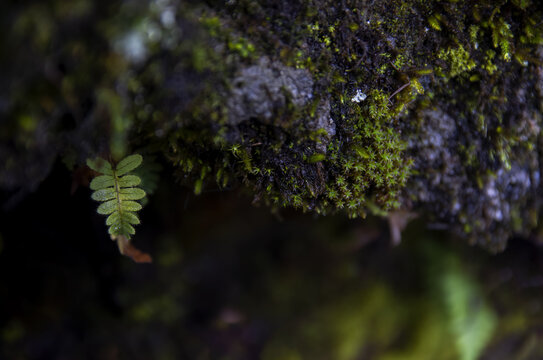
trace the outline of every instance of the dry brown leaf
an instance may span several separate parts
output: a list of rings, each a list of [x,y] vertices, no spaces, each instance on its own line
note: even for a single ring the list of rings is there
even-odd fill
[[[152,263],[152,257],[147,253],[143,252],[132,245],[129,239],[122,235],[117,236],[111,236],[112,240],[116,241],[119,249],[120,253],[130,258],[137,263]]]
[[[388,220],[391,238],[392,245],[395,246],[399,245],[401,241],[401,233],[408,223],[410,221],[418,216],[417,214],[411,212],[403,211],[393,211],[388,214]]]

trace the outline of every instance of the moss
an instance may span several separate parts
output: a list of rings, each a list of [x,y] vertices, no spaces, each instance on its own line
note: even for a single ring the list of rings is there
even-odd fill
[[[335,181],[328,182],[327,189],[329,203],[339,209],[345,208],[350,216],[360,215],[364,216],[369,206],[376,205],[385,211],[398,207],[398,191],[405,185],[409,172],[410,161],[401,156],[405,146],[398,135],[391,127],[387,127],[397,114],[393,109],[389,109],[389,103],[388,96],[381,91],[373,90],[362,105],[352,105],[349,116],[345,118],[347,126],[353,130],[348,134],[349,140],[342,144],[331,144],[329,157],[331,161],[329,165],[333,169]],[[319,211],[327,212],[326,208],[320,207]]]
[[[36,19],[34,6],[22,11],[13,23],[15,39],[4,41],[17,59],[16,43],[31,43],[32,55],[47,64],[47,46],[62,46],[59,63],[71,64],[68,74],[55,83],[44,69],[36,79],[24,78],[10,97],[5,129],[23,128],[5,163],[14,164],[18,150],[27,148],[32,160],[40,153],[38,135],[52,113],[62,125],[62,114],[73,117],[80,135],[89,127],[103,139],[82,149],[77,143],[58,147],[53,157],[60,152],[73,164],[94,153],[109,153],[119,158],[131,148],[149,146],[169,158],[180,181],[199,194],[211,188],[244,188],[258,201],[274,207],[293,207],[324,214],[342,211],[352,216],[386,212],[396,208],[429,213],[462,232],[465,226],[479,243],[500,249],[511,232],[506,230],[512,221],[519,230],[518,219],[540,208],[539,202],[530,198],[536,187],[538,129],[541,124],[541,95],[539,75],[542,57],[541,5],[525,1],[459,1],[385,0],[370,6],[362,1],[350,0],[339,6],[331,0],[284,2],[240,0],[234,5],[211,1],[204,4],[183,3],[177,7],[174,27],[163,22],[157,5],[130,8],[122,23],[134,31],[127,35],[122,25],[87,26],[97,41],[83,44],[76,36],[59,37],[61,33],[71,34],[58,5],[43,11],[44,19]],[[129,52],[124,40],[132,33],[145,49],[139,57]],[[77,17],[92,17],[94,7],[84,1]],[[52,131],[51,144],[61,143],[70,131]],[[513,170],[530,175],[530,183],[512,175]],[[505,231],[495,244],[485,234]],[[504,204],[514,202],[516,211],[521,215],[510,214]],[[23,66],[35,69],[34,60],[27,56]],[[508,193],[502,197],[487,195],[495,189]],[[36,38],[29,35],[40,27],[45,32]],[[12,88],[18,76],[15,70],[9,83]],[[91,56],[96,45],[99,61]],[[76,113],[77,108],[87,108],[85,114]],[[90,117],[94,125],[82,125]],[[34,99],[28,107],[24,99]]]
[[[439,59],[444,60],[448,63],[449,71],[448,73],[449,77],[455,77],[461,74],[468,72],[472,70],[476,67],[476,63],[471,59],[469,54],[461,45],[457,48],[448,48],[447,50],[443,49],[439,52],[438,57]]]
[[[174,163],[183,164],[184,179],[196,183],[198,191],[217,182],[221,188],[242,184],[254,193],[255,199],[275,207],[292,207],[324,214],[344,211],[350,216],[364,216],[367,212],[383,214],[392,209],[409,206],[406,198],[415,199],[415,208],[429,210],[474,237],[480,236],[482,230],[505,222],[482,218],[486,204],[485,195],[493,174],[509,173],[522,162],[514,152],[519,143],[511,136],[515,126],[510,122],[512,83],[508,80],[497,80],[499,75],[518,76],[518,68],[510,60],[518,57],[517,65],[534,58],[534,50],[525,45],[520,48],[516,43],[537,42],[538,33],[531,17],[524,15],[528,5],[515,2],[494,6],[490,1],[476,5],[463,1],[435,3],[387,1],[370,9],[357,2],[332,10],[326,0],[275,7],[264,1],[255,6],[242,0],[235,11],[231,8],[212,10],[200,21],[206,26],[218,52],[209,56],[227,60],[222,65],[209,68],[219,80],[219,93],[210,91],[212,101],[198,102],[185,124],[170,140],[175,150]],[[451,125],[451,138],[444,138],[442,155],[454,159],[459,178],[450,178],[445,186],[456,188],[455,181],[479,193],[472,201],[457,192],[437,190],[429,182],[433,175],[419,166],[412,171],[413,162],[424,161],[428,147],[415,144],[426,124],[411,120],[425,117],[433,109],[439,109],[435,114],[454,114],[457,125]],[[247,103],[247,95],[256,93],[242,89],[258,80],[249,73],[257,71],[273,101],[257,97],[249,102],[251,107],[233,111],[230,104]],[[229,78],[242,85],[241,91],[229,90]],[[414,186],[423,189],[417,196],[403,194]],[[277,92],[272,84],[284,81],[284,92]],[[446,203],[458,203],[461,209],[445,210]],[[256,104],[262,104],[270,116],[256,110]],[[357,93],[368,94],[364,99],[354,97]],[[285,73],[293,82],[281,80]],[[311,92],[311,99],[298,95]],[[463,210],[467,213],[463,220],[459,217]],[[269,59],[262,64],[263,55]],[[437,203],[441,209],[432,210]]]

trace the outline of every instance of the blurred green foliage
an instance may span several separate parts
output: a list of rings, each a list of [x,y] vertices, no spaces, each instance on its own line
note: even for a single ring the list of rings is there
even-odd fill
[[[326,359],[353,360],[362,358],[390,360],[395,359],[454,359],[471,360],[478,359],[494,335],[497,318],[478,286],[469,275],[463,273],[459,259],[450,250],[433,245],[433,240],[421,240],[425,246],[432,248],[431,252],[422,251],[425,262],[422,267],[424,277],[417,280],[431,284],[429,288],[420,294],[402,294],[388,281],[371,280],[325,301],[314,304],[308,314],[297,320],[294,328],[280,333],[265,349],[263,358],[267,360],[278,360],[287,354],[294,359]],[[284,291],[296,291],[292,288]],[[439,265],[439,271],[434,267]]]
[[[470,279],[457,267],[453,267],[444,272],[441,280],[444,296],[444,300],[447,306],[447,310],[449,326],[450,331],[454,334],[456,346],[462,360],[477,360],[487,344],[492,337],[496,324],[496,316],[492,310],[481,296],[480,292],[475,283]]]

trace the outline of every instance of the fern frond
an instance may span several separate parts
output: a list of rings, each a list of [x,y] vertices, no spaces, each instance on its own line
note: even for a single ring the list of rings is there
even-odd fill
[[[104,215],[109,215],[106,220],[106,225],[109,226],[108,233],[113,236],[123,236],[128,239],[136,233],[133,225],[138,225],[140,221],[136,213],[143,207],[136,200],[142,200],[146,195],[145,191],[138,187],[142,180],[137,176],[129,173],[141,165],[143,159],[141,155],[134,154],[127,157],[114,166],[105,159],[99,158],[87,161],[87,165],[93,170],[99,173],[104,174],[94,178],[90,184],[90,188],[95,191],[91,194],[92,199],[102,203],[98,206],[97,213]]]

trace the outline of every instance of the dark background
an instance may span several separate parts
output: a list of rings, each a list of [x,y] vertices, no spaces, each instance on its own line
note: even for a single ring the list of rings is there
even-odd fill
[[[494,314],[495,320],[483,359],[541,359],[542,320],[543,250],[532,241],[515,239],[505,253],[491,255],[441,231],[429,230],[425,219],[414,220],[407,228],[400,246],[390,247],[387,222],[376,218],[351,221],[342,216],[322,218],[286,211],[273,215],[265,208],[252,207],[249,199],[239,192],[210,192],[197,197],[177,184],[162,181],[142,213],[142,221],[133,240],[136,246],[154,256],[153,264],[137,264],[119,254],[116,245],[108,237],[103,217],[95,213],[97,204],[90,199],[90,189],[81,186],[72,194],[73,177],[60,162],[55,165],[52,174],[32,193],[11,208],[3,210],[0,217],[0,359],[298,359],[465,358],[450,340],[455,338],[454,301],[466,308],[470,319],[475,319],[484,306]],[[464,304],[439,284],[446,284],[449,274],[463,273],[459,292],[468,291],[472,303]],[[479,329],[459,320],[474,341],[487,329]],[[4,201],[12,194],[2,193]]]

